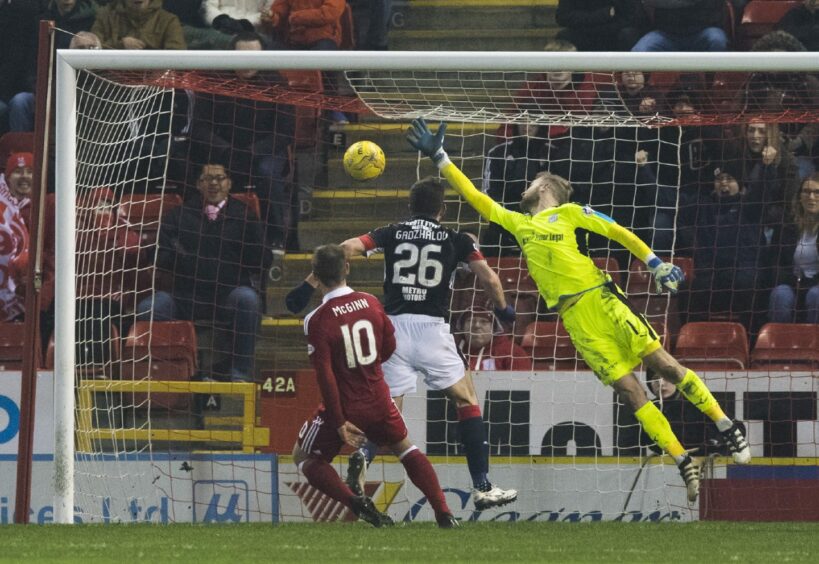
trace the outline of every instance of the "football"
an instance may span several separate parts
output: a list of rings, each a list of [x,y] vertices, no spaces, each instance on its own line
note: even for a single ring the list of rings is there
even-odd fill
[[[363,181],[376,178],[382,174],[385,168],[385,156],[383,151],[375,142],[364,140],[352,144],[346,151],[343,158],[343,164],[346,172],[354,179],[358,181]]]

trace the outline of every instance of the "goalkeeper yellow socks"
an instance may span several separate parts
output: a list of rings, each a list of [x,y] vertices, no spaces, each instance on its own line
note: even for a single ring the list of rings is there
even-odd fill
[[[653,403],[649,401],[633,413],[634,414],[644,430],[652,440],[679,463],[684,459],[686,454],[684,448],[672,430],[670,424],[667,419],[663,414]]]
[[[676,386],[683,396],[714,422],[720,431],[724,431],[730,429],[732,425],[731,421],[726,415],[717,401],[702,380],[692,370],[688,369],[681,382]]]

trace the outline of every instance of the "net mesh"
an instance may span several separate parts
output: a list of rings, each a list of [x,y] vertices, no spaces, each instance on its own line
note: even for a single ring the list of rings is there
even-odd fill
[[[544,169],[571,180],[574,200],[610,216],[685,270],[688,281],[678,296],[656,295],[650,274],[623,249],[593,234],[578,234],[578,245],[623,288],[671,351],[682,352],[705,379],[730,416],[746,420],[755,457],[816,457],[815,384],[804,372],[814,368],[811,358],[750,356],[750,346],[770,342],[768,300],[793,249],[782,243],[791,203],[815,166],[816,93],[812,76],[781,73],[701,73],[347,72],[341,92],[329,87],[319,71],[261,73],[245,79],[233,72],[82,72],[78,81],[78,295],[78,506],[93,519],[150,520],[310,520],[353,519],[348,511],[314,491],[287,458],[299,429],[321,399],[305,353],[301,316],[287,314],[282,297],[309,272],[310,250],[320,243],[337,242],[405,217],[407,188],[415,179],[435,173],[403,140],[408,118],[448,121],[446,151],[473,183],[506,207],[517,210],[521,191]],[[685,520],[722,512],[722,505],[689,506],[676,468],[653,453],[632,415],[588,371],[554,313],[545,308],[514,240],[449,192],[447,224],[473,232],[516,310],[516,322],[503,326],[486,314],[493,307],[468,270],[459,271],[454,281],[450,320],[455,338],[473,373],[493,454],[490,479],[522,492],[512,509],[471,514],[470,481],[458,439],[456,410],[440,393],[423,387],[403,402],[411,438],[431,456],[455,511],[467,518],[566,520]],[[220,163],[232,183],[231,193],[247,204],[240,221],[258,225],[261,236],[220,237],[242,251],[232,260],[262,301],[258,337],[249,350],[237,317],[222,314],[202,297],[208,274],[185,263],[185,251],[164,262],[156,242],[170,224],[168,244],[206,235],[203,228],[161,222],[199,192],[207,163]],[[367,492],[396,518],[433,517],[395,459],[380,456],[368,473]],[[652,385],[655,397],[685,445],[706,456],[728,452],[703,416],[671,390]],[[387,153],[387,173],[369,183],[356,183],[344,174],[340,158],[347,146],[360,138],[376,141]],[[380,296],[382,260],[353,260],[350,284]],[[187,311],[175,311],[176,325],[166,319],[157,292],[178,290],[180,282],[193,291]],[[707,458],[706,475],[718,490],[730,472],[724,458]],[[811,312],[798,302],[788,321],[806,321]],[[279,467],[254,453],[280,453]],[[702,342],[719,321],[725,331]]]

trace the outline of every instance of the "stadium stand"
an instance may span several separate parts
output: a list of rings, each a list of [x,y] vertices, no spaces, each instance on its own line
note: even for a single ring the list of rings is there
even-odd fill
[[[810,370],[819,368],[819,326],[812,324],[801,324],[767,323],[762,327],[750,356],[751,368],[757,369],[780,370]]]
[[[749,364],[749,344],[748,337],[745,327],[739,323],[727,322],[690,322],[682,326],[674,351],[675,357],[684,365],[695,370],[719,370],[746,369]]]

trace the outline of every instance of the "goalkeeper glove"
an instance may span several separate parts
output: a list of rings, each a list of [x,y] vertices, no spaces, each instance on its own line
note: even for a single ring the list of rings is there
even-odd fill
[[[436,166],[446,159],[447,155],[443,148],[443,141],[446,130],[446,123],[441,122],[436,133],[432,133],[423,118],[417,118],[411,122],[411,126],[407,133],[407,139],[411,146],[412,146],[424,155],[430,158]]]
[[[515,321],[515,317],[516,313],[512,305],[508,305],[504,308],[494,307],[494,313],[497,319],[502,322],[507,323],[511,323]]]
[[[664,286],[672,294],[677,294],[679,283],[684,280],[684,273],[678,266],[663,261],[655,256],[647,264],[648,269],[654,277],[658,294],[661,293]]]

